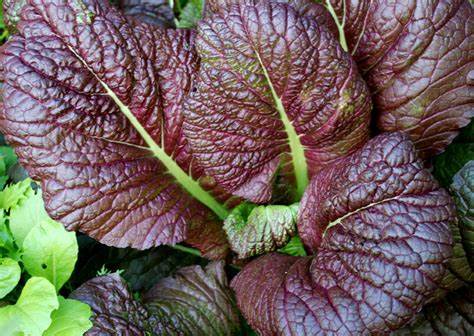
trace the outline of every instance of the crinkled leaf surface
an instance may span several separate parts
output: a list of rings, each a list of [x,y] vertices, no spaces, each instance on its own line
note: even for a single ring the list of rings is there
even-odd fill
[[[236,292],[238,304],[251,326],[264,335],[346,335],[381,334],[398,328],[409,321],[433,293],[445,273],[447,261],[452,253],[449,222],[455,219],[454,205],[447,192],[441,189],[417,157],[413,144],[403,134],[394,133],[381,135],[371,140],[359,151],[345,158],[335,165],[325,168],[314,177],[301,202],[298,223],[299,234],[309,250],[317,253],[314,257],[296,257],[273,254],[266,255],[248,264],[231,282]]]
[[[58,291],[69,278],[74,268],[78,254],[78,247],[75,233],[66,231],[64,227],[59,223],[51,219],[42,219],[39,224],[32,228],[26,237],[23,243],[23,253],[22,260],[28,273],[33,276],[40,276],[46,278],[55,286]]]
[[[474,99],[473,89],[474,81],[474,14],[472,6],[468,0],[443,0],[439,1],[423,0],[396,1],[380,0],[331,0],[341,17],[345,6],[345,21],[344,30],[349,48],[372,92],[376,114],[376,123],[379,131],[403,131],[409,134],[423,158],[427,158],[443,151],[458,133],[460,128],[467,125],[474,114],[472,106]]]
[[[257,206],[253,204],[243,203],[233,209],[231,213],[226,219],[224,223],[224,229],[227,235],[232,250],[238,254],[239,258],[245,258],[264,253],[273,251],[280,247],[284,246],[296,232],[296,221],[298,210],[298,204],[288,206],[280,205]]]
[[[418,336],[444,335],[455,336],[466,336],[474,334],[474,289],[471,287],[465,287],[449,294],[446,298],[436,303],[425,306],[421,313],[417,315],[414,321],[408,326],[394,332],[390,336],[405,336],[409,335]]]
[[[309,176],[325,165],[334,162],[342,155],[354,150],[367,140],[370,102],[366,86],[348,54],[344,53],[331,32],[311,18],[300,14],[287,4],[263,2],[256,4],[242,2],[220,12],[214,14],[199,23],[196,46],[201,62],[198,76],[184,110],[186,118],[184,128],[194,155],[204,170],[228,191],[257,203],[266,202],[271,198],[272,184],[280,166],[283,174],[293,176],[297,194],[301,195],[307,185]]]
[[[465,251],[467,258],[468,258],[471,269],[474,268],[474,161],[470,161],[454,176],[451,188],[457,207],[457,212],[459,219],[459,230],[462,246]]]
[[[102,333],[113,332],[123,335],[144,335],[148,333],[159,335],[217,335],[232,335],[238,326],[238,315],[228,288],[222,262],[209,264],[204,270],[199,266],[192,266],[181,269],[172,277],[161,279],[144,297],[143,303],[135,300],[129,291],[125,282],[116,274],[95,278],[87,282],[72,293],[73,297],[90,305],[93,311],[93,328],[86,334],[91,335],[98,335]]]
[[[46,279],[38,277],[32,277],[26,283],[16,304],[7,306],[0,308],[0,329],[4,335],[20,335],[41,336],[51,323],[51,314],[59,305],[54,286]]]
[[[3,11],[3,20],[9,29],[14,29],[14,28],[20,19],[20,12],[23,7],[27,2],[27,0],[4,0],[2,1]]]
[[[191,73],[195,72],[196,58],[192,50],[193,40],[191,31],[164,30],[145,24],[132,24],[115,9],[103,6],[100,1],[90,0],[87,7],[82,1],[48,0],[33,0],[23,9],[17,35],[4,46],[0,60],[5,79],[3,94],[4,106],[0,119],[0,128],[14,147],[21,161],[33,178],[41,182],[46,207],[51,216],[64,224],[69,229],[82,231],[108,245],[144,248],[165,243],[174,243],[186,239],[188,226],[195,228],[216,220],[211,210],[224,219],[227,213],[223,205],[199,184],[200,171],[192,161],[187,143],[182,134],[181,102],[190,85]],[[221,239],[224,235],[217,230],[207,233]]]
[[[144,22],[161,27],[174,27],[174,14],[167,0],[118,0],[118,7],[123,10],[126,15],[142,22]]]
[[[20,279],[21,271],[20,267],[17,261],[9,258],[0,258],[0,299],[6,296],[9,292],[13,290],[18,283]]]
[[[457,211],[458,221],[450,223],[450,226],[453,237],[454,243],[453,255],[449,262],[448,267],[449,272],[445,275],[439,292],[437,296],[443,296],[448,291],[459,288],[468,284],[474,283],[474,161],[470,161],[453,177],[453,181],[450,190],[455,202]]]
[[[82,336],[86,331],[92,327],[90,319],[92,313],[89,306],[76,300],[68,299],[58,296],[59,308],[52,312],[51,317],[52,321],[51,324],[43,334],[43,336]]]
[[[197,24],[197,23],[202,17],[203,12],[205,4],[205,0],[189,0],[186,4],[184,8],[180,11],[178,24],[176,25],[180,28],[194,28]]]

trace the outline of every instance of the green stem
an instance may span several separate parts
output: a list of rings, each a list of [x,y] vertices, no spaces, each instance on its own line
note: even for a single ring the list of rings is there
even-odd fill
[[[202,256],[199,250],[181,245],[177,244],[175,245],[167,245],[170,247],[176,250],[190,254],[200,257],[202,257]]]
[[[339,40],[342,47],[347,53],[348,51],[348,47],[343,28],[344,28],[344,24],[339,22],[339,20],[331,3],[330,0],[326,0],[326,7],[335,21],[339,34]]]
[[[262,69],[271,91],[276,107],[284,126],[288,139],[294,172],[296,180],[296,186],[297,198],[301,199],[308,184],[309,184],[308,169],[304,149],[299,136],[296,131],[286,112],[281,99],[276,92],[270,78],[269,74],[259,54],[255,49],[255,53]]]

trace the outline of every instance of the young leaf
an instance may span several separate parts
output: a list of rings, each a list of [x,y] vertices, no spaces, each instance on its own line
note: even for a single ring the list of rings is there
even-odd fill
[[[202,335],[211,336],[232,335],[238,327],[238,317],[227,282],[222,262],[209,264],[204,270],[199,266],[194,266],[183,268],[172,277],[162,279],[151,290],[145,294],[143,303],[135,300],[122,279],[116,274],[92,279],[77,289],[71,296],[90,305],[93,311],[93,327],[89,333],[110,333],[140,335],[152,334],[157,335]]]
[[[83,303],[76,300],[69,299],[65,299],[59,295],[58,299],[59,303],[59,308],[52,312],[51,318],[52,320],[51,324],[43,334],[43,336],[81,336],[93,326],[89,319],[92,314],[90,307]]]
[[[449,223],[456,220],[454,206],[447,192],[440,187],[417,157],[414,146],[405,135],[394,133],[380,135],[369,141],[363,148],[334,165],[325,168],[314,177],[301,202],[298,223],[299,233],[308,250],[317,253],[312,257],[292,257],[273,253],[257,259],[246,266],[232,281],[232,286],[236,292],[238,304],[251,326],[263,335],[288,334],[301,335],[307,334],[344,335],[384,334],[407,323],[432,295],[441,281],[452,253]]]
[[[69,278],[77,261],[78,249],[75,233],[71,232],[67,232],[61,224],[50,219],[42,219],[39,224],[32,228],[26,237],[23,243],[23,255],[22,259],[28,273],[33,276],[40,276],[49,280],[55,287],[57,292]]]
[[[51,314],[59,305],[54,286],[46,279],[38,277],[32,277],[26,283],[16,304],[7,306],[0,308],[0,329],[4,335],[18,335],[41,336],[51,323]]]
[[[44,204],[42,199],[41,192],[38,191],[31,195],[20,205],[12,209],[9,216],[9,227],[12,234],[18,247],[22,247],[24,240],[28,234],[34,227],[38,226],[41,221],[49,219],[49,217],[44,208]]]
[[[231,213],[224,222],[224,227],[232,250],[238,254],[239,258],[244,258],[273,251],[283,246],[289,241],[290,237],[296,234],[296,220],[298,209],[298,204],[287,206],[279,205],[257,206],[253,204],[243,203],[233,209]]]
[[[21,270],[18,262],[9,258],[0,258],[0,300],[4,297],[15,288],[18,283],[20,279],[21,274]]]
[[[341,20],[345,21],[344,32],[351,52],[371,90],[376,112],[375,121],[379,131],[402,131],[408,133],[419,151],[422,158],[428,158],[445,150],[459,132],[474,116],[472,87],[474,70],[474,44],[472,38],[474,31],[474,18],[472,6],[468,0],[434,1],[340,0],[331,0]]]
[[[35,193],[31,186],[31,179],[26,179],[18,183],[11,184],[4,188],[0,193],[0,209],[9,210],[21,205],[25,201]]]
[[[339,157],[356,149],[367,140],[370,106],[370,100],[366,86],[357,71],[349,55],[343,52],[334,36],[327,28],[285,4],[263,2],[256,4],[240,2],[205,19],[199,24],[196,46],[201,62],[198,76],[185,108],[185,133],[191,145],[193,153],[201,166],[230,192],[256,203],[266,202],[271,198],[272,186],[276,173],[280,166],[286,174],[294,177],[297,198],[303,194],[310,176],[326,165],[335,162]]]
[[[203,12],[204,8],[204,0],[189,0],[184,7],[180,13],[179,18],[178,25],[177,23],[178,28],[194,28],[202,17]]]
[[[0,128],[15,148],[20,160],[33,178],[41,181],[46,208],[51,217],[61,222],[70,230],[79,230],[106,244],[120,247],[129,246],[142,249],[166,243],[171,244],[184,240],[187,235],[188,226],[199,227],[216,220],[212,212],[224,219],[228,210],[210,192],[200,185],[201,170],[192,162],[188,146],[182,132],[182,99],[190,88],[191,76],[198,64],[193,49],[193,33],[188,31],[164,30],[145,24],[134,25],[113,8],[105,6],[98,0],[86,1],[45,0],[28,2],[23,12],[18,34],[8,42],[2,50],[1,64],[4,71],[5,82],[3,92],[4,108],[0,116]],[[221,238],[219,229],[209,233]]]

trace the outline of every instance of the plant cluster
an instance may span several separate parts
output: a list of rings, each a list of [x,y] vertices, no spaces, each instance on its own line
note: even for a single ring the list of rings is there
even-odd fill
[[[21,306],[39,274],[49,280],[58,291],[71,275],[78,252],[55,234],[76,239],[62,228],[80,232],[109,247],[105,252],[119,255],[106,263],[119,273],[102,268],[97,277],[72,275],[70,300],[80,300],[91,307],[93,325],[88,335],[227,335],[255,333],[262,335],[393,335],[474,332],[472,288],[473,274],[474,178],[472,119],[474,112],[474,10],[467,0],[414,1],[358,0],[216,0],[169,3],[152,0],[25,0],[4,2],[4,15],[10,37],[0,50],[0,68],[3,80],[0,128],[31,178],[38,182],[42,192],[22,191],[26,200],[16,202],[22,220],[14,220],[15,207],[4,203],[5,231],[14,242],[3,267],[11,267],[9,292],[19,279],[18,259],[31,276],[16,304]],[[46,249],[64,249],[63,269],[50,277],[51,266],[40,258]],[[28,334],[41,334],[58,308],[51,303],[49,312],[42,308],[42,331],[20,330]],[[39,224],[21,226],[32,206]],[[76,270],[93,269],[94,260],[81,260],[81,250]],[[82,251],[98,246],[83,235]],[[30,186],[28,180],[6,187],[4,191]],[[173,257],[191,251],[190,261]],[[31,261],[27,258],[27,248],[37,249]],[[204,267],[199,256],[213,260]]]

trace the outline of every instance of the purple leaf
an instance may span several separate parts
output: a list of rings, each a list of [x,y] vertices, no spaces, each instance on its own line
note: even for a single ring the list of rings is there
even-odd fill
[[[408,133],[419,151],[422,158],[428,158],[444,151],[458,133],[460,128],[467,125],[474,114],[474,95],[473,91],[474,79],[474,44],[472,38],[474,31],[474,14],[472,5],[466,0],[417,1],[357,0],[332,0],[340,16],[343,12],[345,3],[345,21],[344,30],[349,48],[372,92],[376,114],[376,123],[379,131],[403,131]]]
[[[214,213],[223,219],[228,213],[218,198],[199,183],[204,176],[191,157],[188,145],[182,133],[182,100],[191,87],[191,78],[197,67],[196,55],[193,51],[193,33],[189,31],[159,29],[146,24],[132,25],[116,9],[103,7],[101,1],[90,1],[86,7],[81,1],[49,0],[33,0],[23,9],[17,34],[2,49],[0,64],[4,71],[5,83],[3,92],[4,108],[0,116],[0,127],[33,179],[41,181],[46,207],[51,216],[72,230],[79,230],[106,244],[121,247],[145,248],[166,243],[171,244],[184,240],[188,235],[188,225],[195,234],[199,227],[217,221]],[[215,229],[206,231],[211,237],[206,238],[225,244],[224,237],[217,224],[210,224]]]
[[[212,336],[233,335],[239,326],[239,317],[227,281],[222,262],[215,262],[210,264],[204,269],[199,266],[191,266],[182,268],[173,276],[162,279],[149,291],[145,293],[143,301],[135,299],[124,281],[119,275],[115,274],[94,278],[81,286],[72,293],[71,297],[86,303],[90,305],[93,312],[93,327],[86,335],[100,335],[109,334],[132,335],[201,335]]]
[[[252,327],[264,335],[343,335],[382,334],[400,327],[410,320],[437,288],[446,270],[446,263],[452,252],[449,222],[455,220],[454,205],[446,191],[441,189],[417,157],[413,144],[404,135],[395,133],[381,135],[371,140],[359,151],[320,171],[313,179],[301,203],[298,223],[299,233],[307,248],[316,254],[312,257],[292,257],[275,254],[270,254],[255,260],[245,267],[232,282],[240,308]]]
[[[228,191],[256,203],[267,202],[271,197],[273,183],[278,172],[287,176],[295,188],[296,199],[302,195],[310,176],[326,165],[337,161],[340,157],[357,149],[368,139],[370,101],[366,87],[349,55],[343,52],[333,34],[324,26],[320,25],[310,17],[304,16],[287,4],[263,2],[255,5],[242,3],[231,6],[226,12],[213,14],[199,24],[196,46],[201,62],[198,76],[185,108],[185,132],[195,157],[204,170]]]

